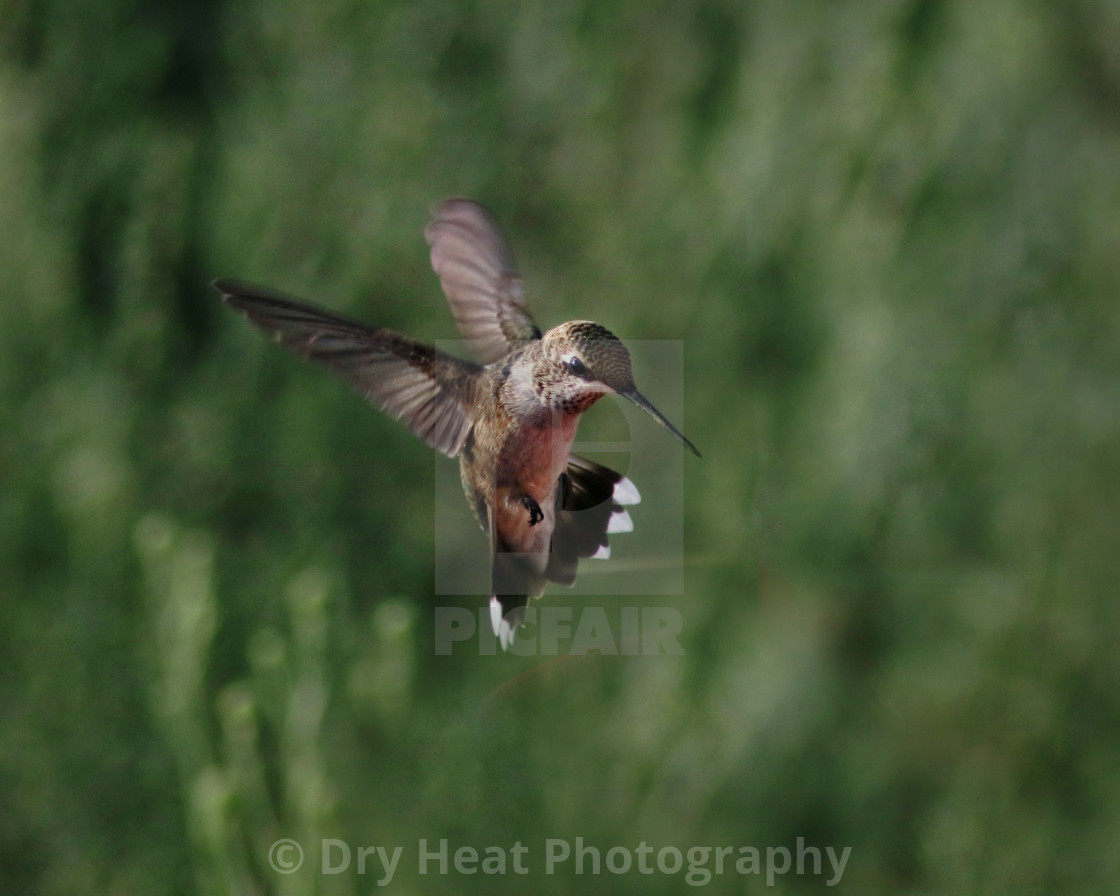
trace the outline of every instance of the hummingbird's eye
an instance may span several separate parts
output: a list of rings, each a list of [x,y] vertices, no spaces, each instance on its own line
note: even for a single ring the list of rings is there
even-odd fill
[[[589,373],[585,365],[579,357],[573,355],[565,359],[564,365],[570,374],[583,378],[589,377]]]

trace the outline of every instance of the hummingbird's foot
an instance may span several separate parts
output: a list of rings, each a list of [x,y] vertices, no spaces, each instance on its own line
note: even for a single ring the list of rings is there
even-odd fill
[[[530,516],[529,525],[532,526],[544,519],[544,514],[536,500],[528,495],[523,495],[521,499],[522,503],[529,512]]]

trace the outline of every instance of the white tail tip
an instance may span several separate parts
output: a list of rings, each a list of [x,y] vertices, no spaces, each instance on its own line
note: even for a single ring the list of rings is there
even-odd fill
[[[490,604],[490,611],[492,627],[495,635],[498,639],[503,651],[507,651],[514,640],[516,630],[524,619],[524,607],[516,607],[503,616],[501,603],[496,596],[492,596]]]
[[[633,482],[627,477],[623,477],[620,481],[615,484],[613,491],[613,497],[620,505],[629,506],[639,504],[641,500],[641,496]]]
[[[607,530],[607,534],[612,534],[625,533],[633,531],[633,522],[627,511],[621,510],[612,514],[608,523]]]

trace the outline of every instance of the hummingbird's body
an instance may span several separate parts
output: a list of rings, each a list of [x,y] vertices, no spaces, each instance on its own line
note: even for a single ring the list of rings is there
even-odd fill
[[[636,488],[627,478],[594,462],[570,455],[580,415],[606,393],[618,393],[640,405],[695,453],[700,453],[635,390],[626,347],[604,327],[585,321],[567,323],[542,334],[528,313],[513,257],[493,217],[482,206],[467,200],[444,201],[426,231],[433,263],[461,331],[481,364],[462,360],[394,332],[365,324],[261,289],[229,281],[214,283],[228,304],[245,312],[251,321],[294,350],[335,370],[368,398],[399,419],[434,448],[450,456],[459,456],[465,495],[492,543],[492,621],[504,647],[508,646],[529,599],[540,595],[547,581],[572,584],[580,558],[608,556],[607,534],[633,528],[624,506],[640,501]]]

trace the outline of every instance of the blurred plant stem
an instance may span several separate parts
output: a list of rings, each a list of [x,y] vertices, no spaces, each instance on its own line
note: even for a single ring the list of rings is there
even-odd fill
[[[165,516],[149,515],[136,526],[135,543],[144,570],[151,633],[152,705],[178,767],[185,798],[200,891],[253,895],[272,889],[282,893],[321,892],[324,876],[317,874],[318,850],[331,819],[335,799],[319,754],[327,691],[324,680],[328,587],[326,577],[313,570],[300,575],[289,586],[287,605],[291,629],[290,643],[276,629],[260,628],[250,642],[251,676],[223,687],[212,705],[207,698],[207,668],[219,614],[214,589],[212,546],[206,536],[183,530]],[[260,716],[279,730],[278,797],[270,795],[260,740]],[[305,851],[303,867],[284,876],[268,866],[269,847],[280,838],[294,839]],[[348,883],[339,876],[330,878],[330,893],[348,893]]]

